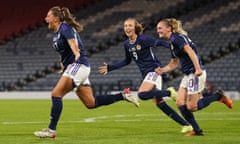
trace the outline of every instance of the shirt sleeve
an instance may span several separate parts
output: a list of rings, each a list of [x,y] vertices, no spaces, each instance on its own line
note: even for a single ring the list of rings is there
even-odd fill
[[[178,57],[179,54],[183,52],[184,48],[184,46],[189,44],[189,43],[186,36],[182,35],[173,35],[175,36],[171,39],[171,43],[170,46],[172,58],[174,58]]]
[[[148,46],[153,47],[155,47],[156,43],[156,39],[155,38],[147,37],[146,38],[145,42],[148,43]]]
[[[117,63],[108,65],[108,70],[109,72],[114,70],[117,69],[118,69],[131,63],[131,57],[129,52],[126,47],[127,46],[124,46],[125,50],[125,59],[118,62]]]
[[[162,46],[166,48],[170,48],[170,43],[168,41],[161,39],[157,39],[155,43],[156,48],[158,46]]]
[[[62,35],[68,40],[74,38],[74,32],[71,28],[67,28],[62,31]]]
[[[186,37],[182,36],[184,35],[180,35],[176,37],[173,43],[176,45],[177,45],[177,46],[181,51],[183,49],[185,45],[188,45],[188,41],[187,41]]]

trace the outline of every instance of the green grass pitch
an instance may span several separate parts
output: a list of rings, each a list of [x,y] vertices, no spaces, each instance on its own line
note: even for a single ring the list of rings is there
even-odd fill
[[[90,110],[86,109],[79,100],[64,100],[64,107],[58,127],[57,136],[55,139],[42,139],[34,136],[32,132],[47,127],[49,120],[49,115],[51,104],[50,98],[49,100],[0,100],[0,143],[3,144],[240,144],[240,107],[238,103],[240,101],[234,101],[234,109],[229,109],[223,104],[216,102],[212,104],[206,109],[196,112],[195,115],[201,127],[204,131],[205,136],[191,137],[186,137],[182,134],[180,132],[181,127],[166,116],[157,108],[151,100],[147,101],[141,101],[141,105],[139,109],[133,105],[124,101],[113,104],[114,105],[99,107],[98,109]],[[176,105],[170,100],[166,102],[176,109]]]

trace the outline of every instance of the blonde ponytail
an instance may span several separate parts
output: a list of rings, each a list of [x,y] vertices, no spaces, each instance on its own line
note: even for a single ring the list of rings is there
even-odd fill
[[[182,22],[181,21],[174,18],[170,18],[162,20],[163,21],[168,25],[166,26],[170,26],[171,27],[171,31],[175,33],[179,33],[184,35],[188,35],[188,33],[184,30],[182,26]]]

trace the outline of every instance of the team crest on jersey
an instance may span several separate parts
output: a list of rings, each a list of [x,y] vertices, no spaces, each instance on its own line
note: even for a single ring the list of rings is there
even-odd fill
[[[137,45],[136,48],[137,50],[141,50],[141,45]]]

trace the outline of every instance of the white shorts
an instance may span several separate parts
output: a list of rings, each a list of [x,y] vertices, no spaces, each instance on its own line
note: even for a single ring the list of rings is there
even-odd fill
[[[158,90],[161,90],[162,88],[162,76],[157,74],[158,73],[153,72],[149,72],[145,77],[143,81],[146,82],[148,82],[154,84]]]
[[[68,65],[66,69],[63,74],[63,76],[68,77],[72,79],[75,86],[76,87],[78,87],[82,85],[90,85],[89,77],[90,73],[90,67],[88,67],[83,64],[74,63],[69,65]]]
[[[180,87],[187,88],[188,95],[189,94],[196,94],[202,92],[204,90],[205,86],[206,79],[207,75],[205,70],[204,70],[201,76],[197,77],[196,78],[195,74],[184,75],[184,76],[180,84]]]

